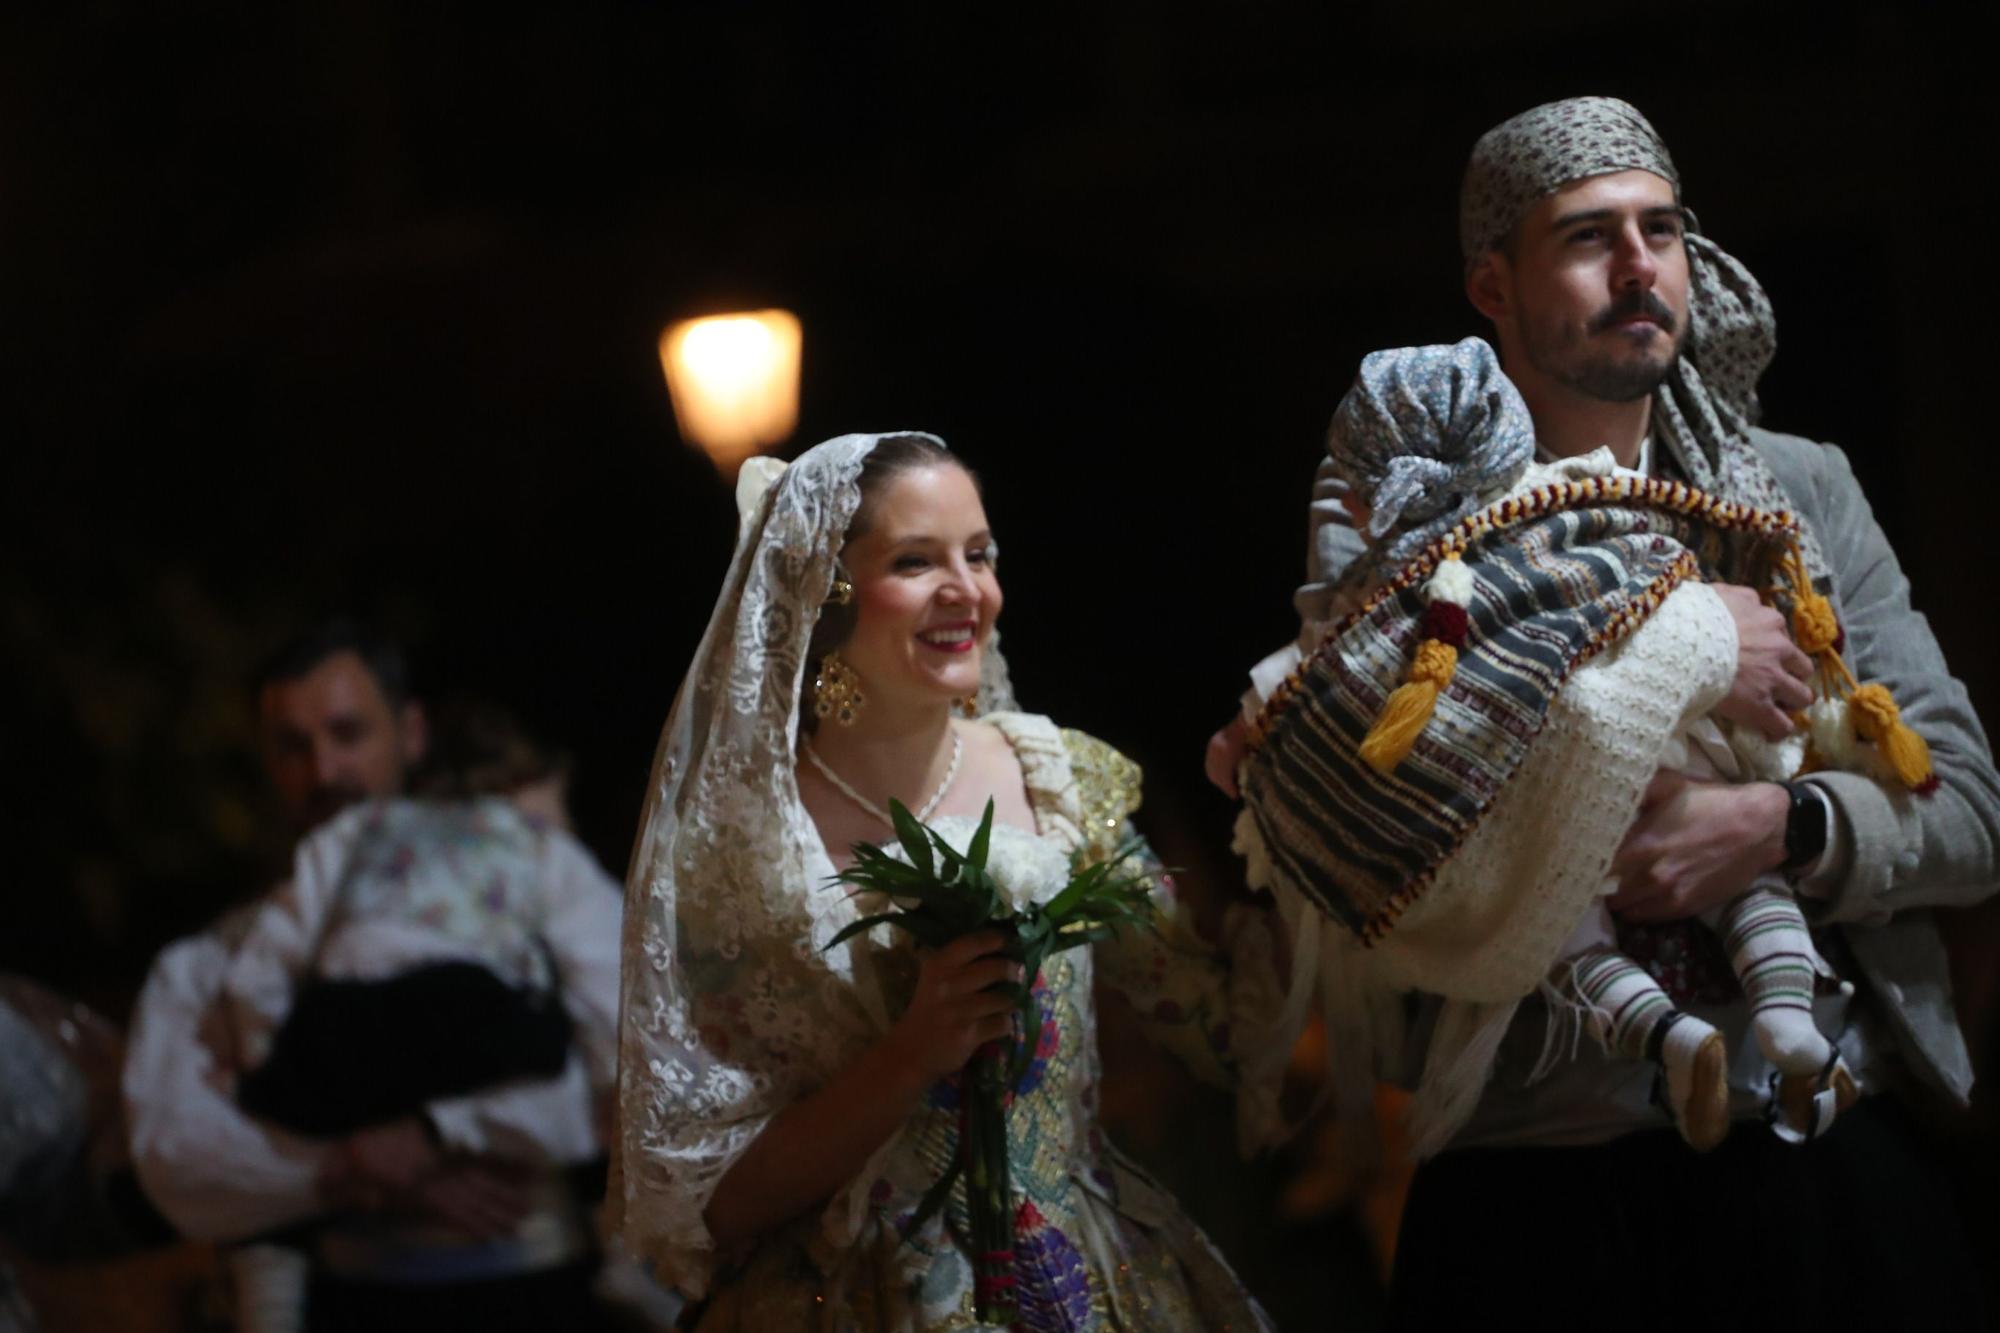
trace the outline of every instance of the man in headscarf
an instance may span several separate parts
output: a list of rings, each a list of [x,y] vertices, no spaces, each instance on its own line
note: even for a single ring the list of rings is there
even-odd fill
[[[1478,1109],[1447,1152],[1418,1171],[1402,1224],[1393,1294],[1406,1324],[1422,1328],[1561,1307],[1616,1320],[1618,1306],[1732,1324],[1902,1324],[1914,1309],[1951,1311],[1978,1327],[1978,1286],[1950,1195],[1907,1109],[1922,1099],[1964,1105],[1972,1080],[1932,906],[1970,904],[1992,891],[2000,842],[2000,786],[1986,741],[1839,449],[1758,429],[1755,384],[1776,348],[1771,306],[1752,275],[1698,230],[1664,143],[1634,107],[1594,96],[1538,106],[1497,126],[1476,143],[1462,184],[1460,230],[1469,300],[1492,323],[1503,366],[1529,406],[1542,454],[1566,458],[1609,445],[1619,462],[1748,505],[1800,514],[1806,567],[1836,608],[1857,677],[1888,684],[1910,725],[1929,741],[1939,784],[1923,797],[1896,792],[1860,775],[1827,771],[1795,783],[1718,787],[1661,774],[1613,861],[1621,947],[1730,1038],[1734,1132],[1719,1151],[1696,1157],[1665,1124],[1646,1068],[1584,1048],[1532,1087],[1527,1079],[1548,1031],[1539,1000],[1522,1005]],[[1770,1075],[1747,1036],[1745,1002],[1689,919],[1775,869],[1791,876],[1835,970],[1859,982],[1855,996],[1822,995],[1814,1015],[1870,1092],[1820,1140],[1794,1148],[1762,1127]],[[1739,629],[1739,673],[1721,714],[1779,735],[1808,697],[1780,619],[1745,589],[1724,589]],[[1338,477],[1324,466],[1315,484],[1310,579],[1297,595],[1308,648],[1338,576],[1362,551]],[[1375,1072],[1408,1087],[1422,1067],[1434,1003],[1425,1005],[1399,1066]],[[1210,773],[1229,788],[1236,738],[1228,728],[1211,743]],[[1252,673],[1265,696],[1298,659],[1289,647]]]

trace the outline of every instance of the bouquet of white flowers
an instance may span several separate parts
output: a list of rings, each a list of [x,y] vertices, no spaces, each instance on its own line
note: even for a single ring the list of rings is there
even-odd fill
[[[1040,1023],[1031,987],[1048,955],[1106,938],[1124,924],[1151,924],[1151,898],[1143,877],[1119,872],[1134,847],[1071,875],[1069,857],[1037,837],[1007,826],[994,829],[992,801],[979,821],[950,816],[928,827],[893,800],[890,809],[900,845],[887,850],[865,843],[854,845],[855,862],[834,880],[885,896],[893,908],[859,918],[838,933],[827,947],[886,922],[934,948],[975,930],[998,929],[1010,938],[1005,953],[1022,963],[1024,982],[1002,984],[1016,999],[1020,1019],[1011,1040],[982,1045],[967,1066],[959,1145],[952,1166],[926,1194],[907,1228],[910,1234],[942,1206],[961,1175],[966,1179],[977,1316],[983,1323],[1010,1324],[1016,1313],[1012,1292],[1014,1232],[1005,1113],[1009,1092],[1027,1071]]]

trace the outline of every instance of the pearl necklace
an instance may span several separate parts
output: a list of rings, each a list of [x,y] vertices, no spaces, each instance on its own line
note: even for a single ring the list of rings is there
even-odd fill
[[[894,829],[894,822],[889,814],[863,796],[836,773],[821,759],[808,740],[802,747],[805,757],[826,780],[857,807],[890,828]],[[926,821],[942,802],[956,778],[962,757],[963,747],[962,738],[954,727],[952,734],[952,756],[945,775],[938,788],[914,815],[919,822]]]

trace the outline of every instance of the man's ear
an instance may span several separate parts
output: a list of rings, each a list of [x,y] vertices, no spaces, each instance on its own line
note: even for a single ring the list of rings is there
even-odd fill
[[[1509,323],[1512,314],[1511,275],[1506,257],[1500,250],[1488,251],[1473,264],[1466,275],[1465,290],[1469,301],[1478,312],[1497,327]]]
[[[420,763],[427,753],[430,736],[427,715],[419,702],[412,700],[402,705],[398,717],[398,732],[402,758],[406,769]]]

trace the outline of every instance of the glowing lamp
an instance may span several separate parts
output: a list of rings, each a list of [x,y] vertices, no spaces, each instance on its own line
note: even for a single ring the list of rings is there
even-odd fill
[[[678,321],[661,333],[659,351],[680,433],[687,442],[705,451],[725,477],[732,476],[747,456],[788,439],[797,423],[802,336],[801,322],[787,310],[771,309]]]

